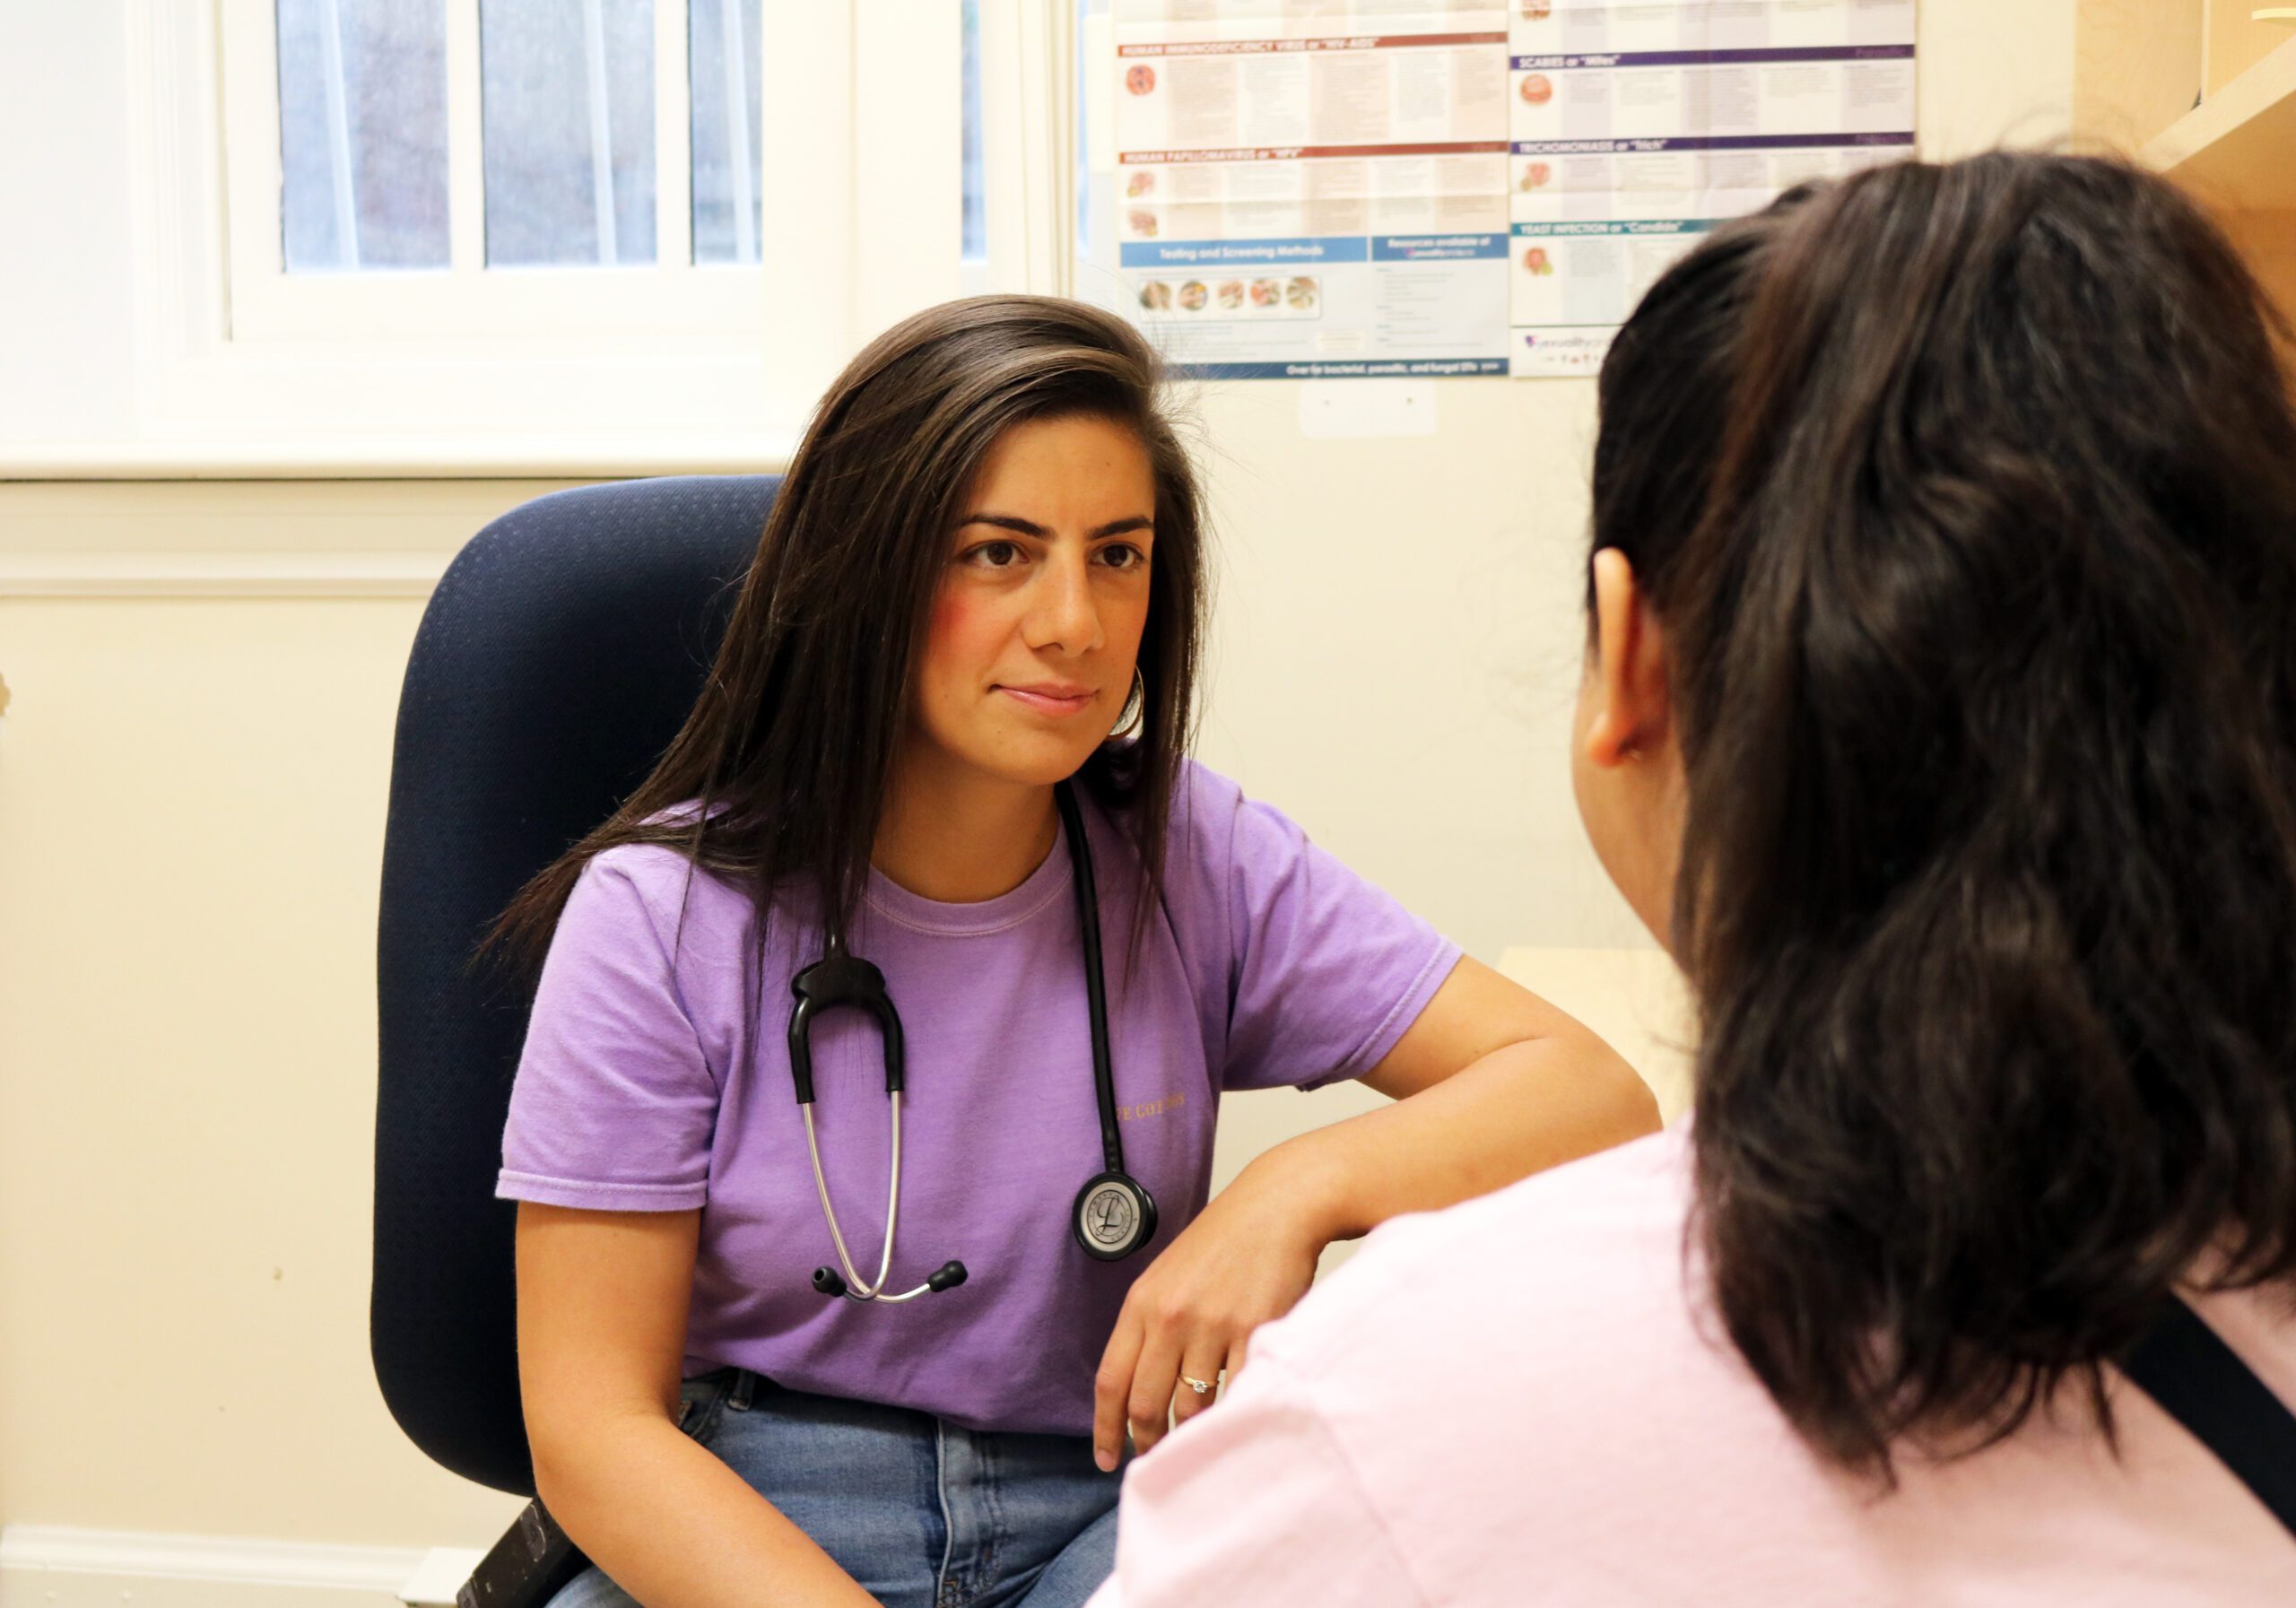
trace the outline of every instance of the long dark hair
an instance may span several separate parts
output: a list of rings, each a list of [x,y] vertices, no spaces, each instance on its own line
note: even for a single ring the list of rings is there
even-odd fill
[[[1870,170],[1720,230],[1660,280],[1622,333],[1602,371],[1593,543],[1627,554],[1665,631],[1688,801],[1673,936],[1700,998],[1693,1227],[1726,1333],[1799,1433],[1832,1460],[1888,1479],[1901,1439],[1948,1453],[1992,1444],[2073,1381],[2109,1432],[2101,1366],[2132,1343],[2180,1279],[2239,1289],[2296,1274],[2296,425],[2285,363],[2288,333],[2220,232],[2168,183],[2108,160],[2000,153]]]
[[[827,942],[842,942],[861,892],[910,702],[915,661],[968,486],[1000,434],[1022,422],[1081,414],[1105,418],[1135,433],[1150,458],[1155,492],[1147,623],[1137,657],[1144,696],[1135,733],[1101,746],[1080,778],[1126,826],[1151,890],[1159,881],[1172,790],[1190,738],[1203,630],[1204,539],[1199,494],[1189,458],[1161,403],[1161,369],[1155,352],[1124,319],[1076,301],[1000,295],[951,302],[914,316],[882,335],[850,363],[822,402],[780,488],[699,701],[652,773],[614,813],[523,889],[497,925],[495,939],[529,960],[539,957],[582,867],[603,849],[631,842],[671,844],[700,866],[748,886],[765,927],[779,900],[798,891]]]

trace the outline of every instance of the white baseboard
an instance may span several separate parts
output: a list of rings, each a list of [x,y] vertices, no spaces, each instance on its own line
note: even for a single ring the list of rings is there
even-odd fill
[[[481,1554],[458,1549],[402,1549],[13,1525],[0,1530],[0,1608],[402,1608],[403,1604],[452,1604],[455,1591]]]

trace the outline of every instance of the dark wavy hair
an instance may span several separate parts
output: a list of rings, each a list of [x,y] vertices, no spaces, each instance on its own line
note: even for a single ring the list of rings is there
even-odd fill
[[[1700,999],[1692,1239],[1707,1254],[1713,1304],[1735,1346],[1800,1435],[1835,1462],[1890,1480],[1901,1443],[1949,1454],[1994,1444],[2072,1382],[2110,1433],[2101,1368],[2135,1341],[2179,1281],[2243,1289],[2296,1274],[2296,424],[2286,364],[2289,333],[2221,233],[2169,183],[2109,160],[1997,152],[1945,165],[1898,164],[1790,195],[1764,213],[1721,229],[1656,283],[1602,369],[1592,540],[1627,555],[1665,631],[1688,801],[1673,935]]]
[[[1135,733],[1101,746],[1079,779],[1116,813],[1134,840],[1149,889],[1159,884],[1171,794],[1191,736],[1204,630],[1205,532],[1196,474],[1163,402],[1163,370],[1156,352],[1127,321],[1083,303],[1042,297],[990,296],[949,302],[913,316],[879,336],[848,365],[821,403],[779,490],[700,700],[653,771],[609,819],[535,878],[497,922],[492,941],[529,963],[538,960],[583,865],[605,848],[631,842],[671,845],[699,866],[744,884],[769,918],[784,895],[800,889],[827,942],[842,943],[863,888],[909,704],[926,623],[970,483],[999,436],[1022,422],[1081,415],[1106,418],[1135,433],[1149,456],[1155,492],[1147,623],[1137,657],[1144,693]]]

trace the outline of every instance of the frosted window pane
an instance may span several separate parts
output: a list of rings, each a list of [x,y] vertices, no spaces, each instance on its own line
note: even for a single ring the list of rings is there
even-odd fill
[[[761,0],[690,0],[689,22],[693,255],[697,264],[758,263],[761,229],[760,39]],[[727,109],[737,103],[744,109],[737,126]]]
[[[987,255],[985,226],[985,182],[980,91],[979,24],[978,0],[963,0],[961,68],[961,258],[967,261],[985,261]]]
[[[448,248],[444,0],[276,0],[284,265],[293,273],[446,266]]]
[[[482,85],[487,262],[491,265],[651,264],[657,256],[653,0],[481,0]]]

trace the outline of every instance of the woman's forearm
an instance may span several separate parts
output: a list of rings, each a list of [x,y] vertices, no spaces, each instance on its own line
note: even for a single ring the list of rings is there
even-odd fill
[[[1316,1230],[1325,1240],[1357,1238],[1395,1215],[1439,1208],[1492,1191],[1526,1176],[1657,1131],[1661,1123],[1655,1097],[1626,1062],[1585,1030],[1506,1046],[1393,1105],[1300,1135],[1264,1154],[1237,1183],[1265,1168],[1264,1184],[1285,1190],[1316,1216]]]
[[[873,1600],[823,1550],[726,1465],[657,1413],[634,1412],[590,1421],[552,1456],[536,1447],[537,1486],[545,1505],[578,1546],[631,1595],[653,1608],[870,1608]]]
[[[1290,1309],[1313,1282],[1318,1253],[1332,1240],[1355,1237],[1396,1214],[1442,1207],[1494,1189],[1532,1172],[1657,1131],[1657,1104],[1632,1068],[1587,1030],[1486,969],[1466,960],[1367,1080],[1390,1091],[1414,1090],[1392,1106],[1299,1136],[1261,1155],[1158,1256],[1128,1292],[1096,1378],[1095,1448],[1103,1468],[1113,1468],[1126,1427],[1143,1452],[1162,1437],[1168,1415],[1185,1421],[1210,1405],[1205,1392],[1178,1390],[1186,1368],[1204,1378],[1241,1365],[1253,1330]],[[1458,1045],[1489,1046],[1492,1002],[1535,1021],[1534,1031],[1480,1056]]]

